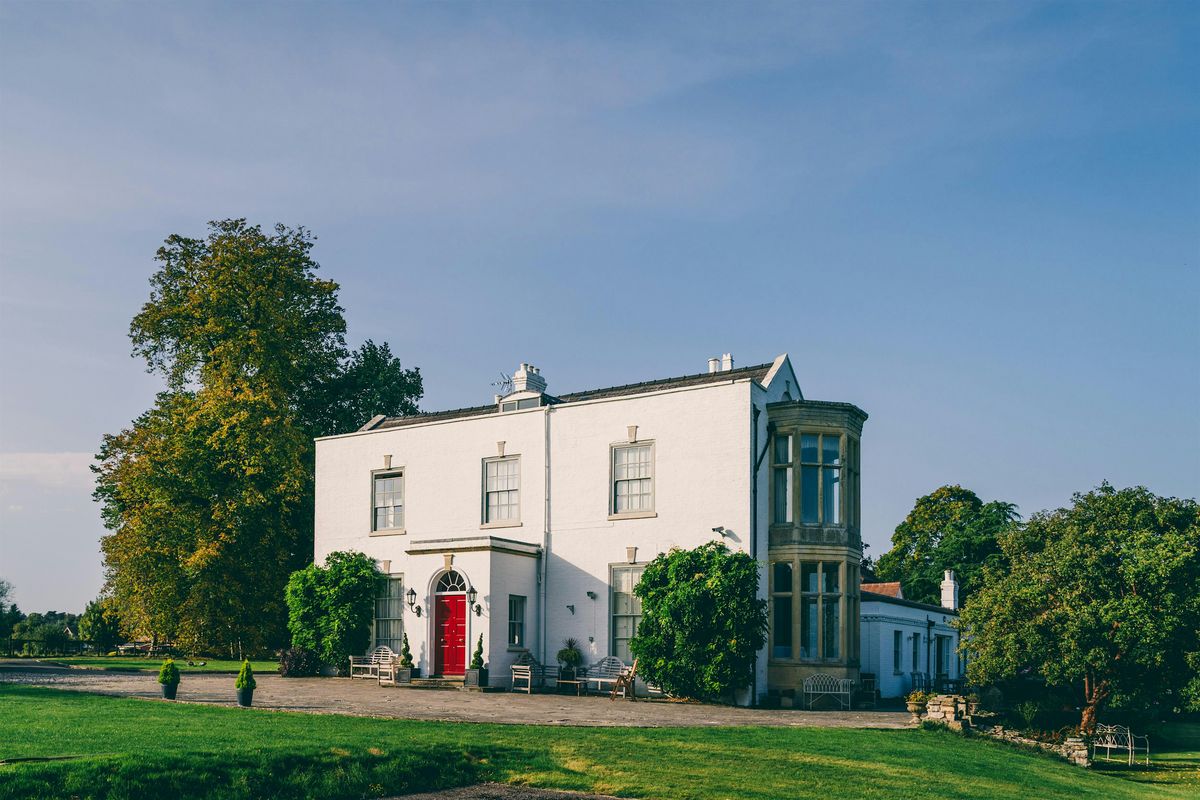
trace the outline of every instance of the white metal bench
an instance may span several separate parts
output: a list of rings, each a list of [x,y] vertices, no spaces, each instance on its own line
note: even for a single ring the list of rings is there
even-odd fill
[[[854,681],[847,678],[838,678],[824,673],[820,673],[804,678],[803,687],[804,698],[809,709],[811,710],[815,702],[824,697],[828,697],[837,701],[844,710],[851,706],[851,694]]]
[[[1104,749],[1106,753],[1105,760],[1112,760],[1111,755],[1114,750],[1124,755],[1128,764],[1133,764],[1137,756],[1145,755],[1145,765],[1150,763],[1148,736],[1134,735],[1127,726],[1115,725],[1107,725],[1101,724],[1097,726],[1092,742],[1093,759],[1097,759],[1097,750]]]
[[[587,667],[585,674],[585,679],[590,688],[593,683],[597,692],[602,693],[613,688],[621,676],[628,673],[630,667],[615,656],[608,656]]]
[[[540,664],[530,653],[526,652],[519,656],[516,662],[511,665],[512,680],[511,691],[521,691],[531,694],[534,688],[545,688],[551,680],[557,684],[558,668]]]
[[[350,656],[350,677],[378,679],[380,664],[389,662],[397,656],[388,646],[379,646],[364,656]]]

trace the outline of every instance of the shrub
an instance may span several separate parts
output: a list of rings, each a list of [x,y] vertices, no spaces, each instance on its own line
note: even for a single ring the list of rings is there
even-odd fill
[[[328,556],[323,567],[313,564],[292,574],[287,584],[286,597],[289,615],[288,626],[291,633],[293,646],[306,648],[315,652],[322,663],[344,671],[350,654],[364,652],[369,645],[377,583],[381,576],[372,559],[362,553],[336,552]]]
[[[1029,700],[1016,705],[1014,710],[1016,714],[1022,722],[1025,729],[1032,729],[1040,711],[1040,704],[1034,700]]]
[[[557,661],[564,667],[571,668],[577,668],[583,663],[583,655],[579,648],[577,640],[571,637],[564,640],[564,647],[557,652],[556,657]]]
[[[483,653],[483,634],[481,633],[478,640],[477,646],[473,653],[469,668],[473,670],[480,670],[484,668]],[[407,645],[407,641],[405,638],[405,645]]]
[[[647,567],[633,593],[642,600],[642,619],[630,646],[632,654],[639,659],[639,674],[671,694],[702,699],[720,699],[750,685],[755,655],[766,645],[767,603],[758,597],[759,564],[746,553],[732,552],[722,543],[712,542],[691,550],[674,549],[655,558]]]
[[[252,668],[249,660],[244,660],[235,682],[235,688],[239,690],[253,690],[256,686],[256,681],[254,677]]]
[[[309,649],[301,647],[294,647],[284,650],[281,654],[279,664],[279,671],[282,677],[311,677],[319,674],[320,662],[315,652]]]
[[[931,697],[932,693],[921,690],[915,690],[906,695],[906,702],[921,705],[926,705]]]
[[[158,679],[158,683],[167,685],[178,684],[180,681],[180,672],[173,659],[168,658],[163,663],[160,669]]]
[[[414,666],[407,633],[402,633],[402,643],[400,657],[400,667],[406,669],[412,669]]]

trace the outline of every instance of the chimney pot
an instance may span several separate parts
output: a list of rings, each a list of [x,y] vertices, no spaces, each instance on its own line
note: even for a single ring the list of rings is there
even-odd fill
[[[944,578],[941,584],[941,606],[949,610],[957,611],[959,607],[959,585],[955,577],[953,570],[944,570]]]
[[[720,359],[716,357],[708,358],[708,370],[709,374],[718,372],[720,368]]]

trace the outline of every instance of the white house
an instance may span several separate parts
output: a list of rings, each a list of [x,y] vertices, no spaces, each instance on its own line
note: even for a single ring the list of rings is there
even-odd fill
[[[508,681],[508,665],[525,650],[549,665],[566,637],[579,639],[589,661],[612,654],[630,663],[629,643],[641,613],[632,589],[646,563],[675,545],[687,549],[717,538],[763,562],[761,596],[770,601],[770,638],[756,665],[754,688],[741,701],[796,691],[805,676],[819,672],[858,679],[860,670],[860,436],[867,414],[851,404],[805,400],[788,357],[737,369],[726,354],[695,375],[554,395],[537,368],[523,363],[512,378],[511,390],[483,406],[397,418],[377,417],[356,432],[319,439],[316,444],[315,557],[320,562],[332,551],[353,550],[369,554],[392,579],[377,604],[375,642],[396,647],[404,630],[424,675],[460,676],[480,634],[494,683]]]
[[[958,655],[959,634],[953,623],[958,619],[958,584],[952,571],[946,571],[941,587],[941,606],[905,600],[899,583],[861,583],[861,670],[874,676],[880,696],[884,698],[898,698],[915,689],[937,689],[961,680],[965,666]]]

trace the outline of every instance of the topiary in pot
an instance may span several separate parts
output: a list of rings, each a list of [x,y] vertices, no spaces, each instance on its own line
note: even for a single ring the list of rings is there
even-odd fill
[[[483,634],[481,633],[478,640],[477,646],[472,656],[471,662],[464,676],[464,685],[468,687],[477,687],[482,688],[488,686],[488,670],[484,667],[483,650]]]
[[[564,640],[564,647],[557,652],[556,658],[560,666],[560,675],[563,680],[574,680],[576,671],[583,664],[583,655],[579,648],[579,643],[575,638],[571,637]]]
[[[235,682],[235,687],[237,695],[237,702],[239,706],[248,707],[252,706],[253,694],[256,685],[256,681],[254,677],[252,668],[249,660],[244,660]]]
[[[178,668],[172,659],[166,659],[161,666],[158,678],[158,682],[161,684],[162,696],[166,699],[171,700],[175,700],[178,685],[180,681],[180,673]]]
[[[414,676],[419,676],[419,669],[415,667],[413,661],[407,633],[402,634],[402,642],[399,663],[396,670],[396,681],[399,683],[409,683]]]

